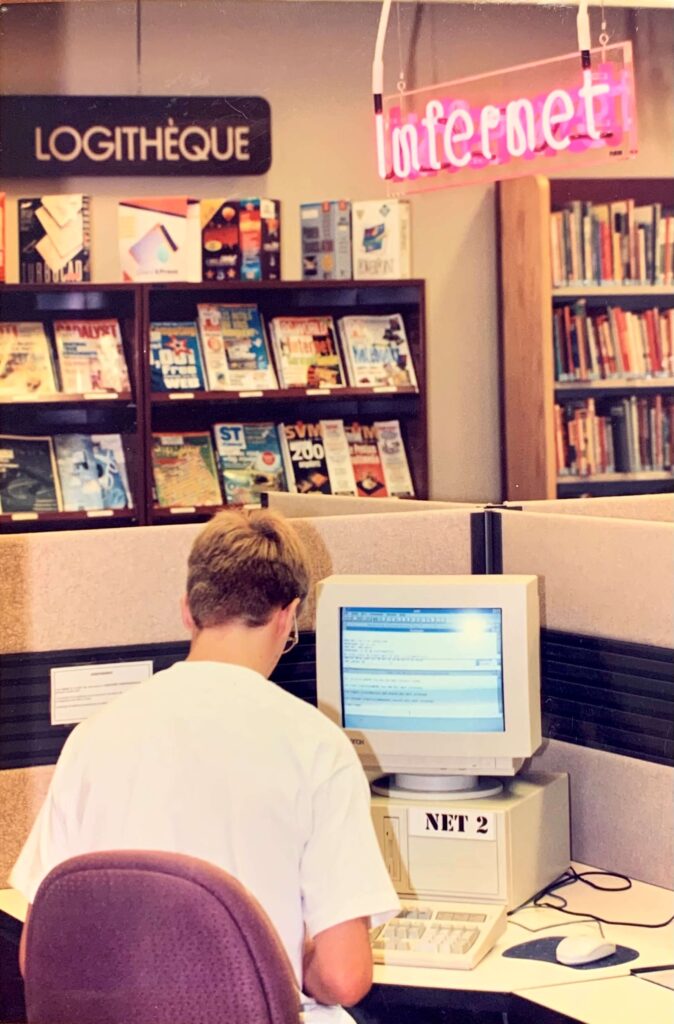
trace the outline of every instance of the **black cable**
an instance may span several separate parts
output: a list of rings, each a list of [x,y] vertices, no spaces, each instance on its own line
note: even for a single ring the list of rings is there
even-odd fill
[[[660,923],[650,923],[610,920],[588,912],[575,912],[567,909],[568,901],[557,891],[578,882],[601,892],[623,892],[632,888],[632,882],[629,877],[618,872],[592,870],[584,872],[578,872],[572,866],[549,885],[540,891],[525,904],[508,913],[508,917],[529,906],[556,910],[564,914],[608,925],[656,929],[666,927],[674,921],[674,914],[668,919]],[[620,886],[600,885],[588,879],[594,876],[609,879],[617,879],[626,884]],[[556,899],[560,903],[544,902],[545,898]],[[527,927],[513,921],[521,927]]]

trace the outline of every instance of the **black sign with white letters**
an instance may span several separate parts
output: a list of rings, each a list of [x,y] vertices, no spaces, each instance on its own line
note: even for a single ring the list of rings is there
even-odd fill
[[[238,176],[266,174],[271,164],[271,113],[269,103],[261,97],[25,96],[0,96],[0,178],[19,177],[200,175]]]

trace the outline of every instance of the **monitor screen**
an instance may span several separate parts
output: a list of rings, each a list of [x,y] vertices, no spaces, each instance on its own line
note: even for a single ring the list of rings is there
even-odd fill
[[[449,733],[474,732],[500,732],[504,730],[502,643],[502,614],[500,608],[366,608],[346,607],[341,609],[341,673],[343,724],[348,729],[367,729]]]

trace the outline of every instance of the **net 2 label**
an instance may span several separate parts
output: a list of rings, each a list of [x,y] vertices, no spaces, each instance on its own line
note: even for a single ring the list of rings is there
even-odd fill
[[[481,840],[495,841],[496,837],[495,813],[483,811],[451,811],[415,807],[408,809],[408,835],[436,838]]]

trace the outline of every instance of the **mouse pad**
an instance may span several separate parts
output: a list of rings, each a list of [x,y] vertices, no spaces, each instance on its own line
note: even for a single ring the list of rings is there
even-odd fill
[[[564,936],[560,935],[531,940],[510,948],[503,952],[502,956],[513,958],[535,960],[548,963],[558,964],[556,957],[556,947]],[[628,947],[617,945],[615,953],[599,961],[580,965],[575,965],[570,969],[581,970],[595,970],[600,968],[617,966],[635,960],[639,955],[637,951]]]

